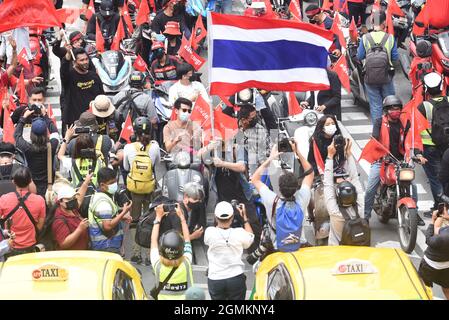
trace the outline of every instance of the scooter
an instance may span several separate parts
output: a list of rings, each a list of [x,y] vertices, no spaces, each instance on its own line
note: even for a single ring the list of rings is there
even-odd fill
[[[156,139],[161,146],[163,143],[163,130],[165,126],[171,118],[172,114],[172,107],[169,102],[168,98],[168,94],[169,88],[173,85],[175,81],[166,81],[156,85],[152,85],[151,95],[158,117],[158,128],[155,133],[156,135]]]
[[[414,250],[417,236],[418,216],[418,212],[416,203],[412,196],[412,182],[415,177],[415,172],[413,162],[400,161],[390,154],[383,158],[381,165],[380,176],[381,182],[376,194],[373,208],[378,216],[380,222],[386,224],[391,219],[398,218],[398,231],[401,248],[407,253],[411,253]]]

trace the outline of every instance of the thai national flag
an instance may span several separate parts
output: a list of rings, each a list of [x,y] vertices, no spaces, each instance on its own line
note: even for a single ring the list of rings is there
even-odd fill
[[[210,95],[231,95],[245,88],[254,87],[261,89],[277,91],[297,91],[324,90],[329,88],[329,82],[326,71],[328,59],[328,50],[333,40],[333,34],[329,31],[317,27],[310,24],[292,21],[211,13],[208,20],[209,46],[209,55]]]

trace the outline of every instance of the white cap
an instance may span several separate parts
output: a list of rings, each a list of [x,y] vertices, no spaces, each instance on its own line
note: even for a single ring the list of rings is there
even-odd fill
[[[58,201],[62,199],[69,199],[74,197],[77,193],[75,189],[73,187],[69,186],[64,186],[60,188],[57,193],[57,199]]]
[[[430,72],[424,76],[424,81],[425,85],[429,88],[433,88],[438,87],[441,85],[442,79],[441,75],[435,72]]]
[[[234,212],[234,209],[230,203],[225,201],[221,201],[223,202],[220,202],[216,205],[214,213],[216,217],[222,220],[226,220],[233,216]]]

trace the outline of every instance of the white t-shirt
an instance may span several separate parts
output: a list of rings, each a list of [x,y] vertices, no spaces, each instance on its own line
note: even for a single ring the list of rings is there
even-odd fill
[[[254,242],[254,235],[241,228],[235,228],[223,229],[215,227],[208,227],[205,232],[204,239],[205,244],[209,246],[208,253],[209,268],[208,271],[208,278],[212,280],[218,280],[231,278],[244,273],[244,265],[242,258],[243,250],[248,248]]]
[[[195,81],[191,82],[188,86],[184,85],[178,80],[175,84],[170,87],[169,92],[169,103],[173,106],[175,101],[180,97],[189,99],[195,94],[200,94],[205,101],[209,103],[209,97],[206,90],[204,86],[201,82]]]
[[[124,158],[123,161],[123,166],[125,171],[130,171],[131,166],[137,153],[135,148],[134,143],[131,143],[126,145],[123,150],[123,154]],[[148,149],[148,153],[151,159],[153,168],[160,160],[160,151],[158,143],[155,141],[151,141],[150,144],[150,148]]]

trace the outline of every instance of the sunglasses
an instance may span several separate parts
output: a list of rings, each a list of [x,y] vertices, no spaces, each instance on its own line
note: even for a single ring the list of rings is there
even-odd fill
[[[191,109],[187,109],[181,108],[180,110],[185,113],[186,112],[190,113],[193,111]]]

